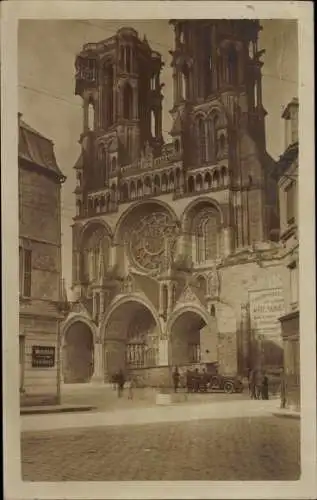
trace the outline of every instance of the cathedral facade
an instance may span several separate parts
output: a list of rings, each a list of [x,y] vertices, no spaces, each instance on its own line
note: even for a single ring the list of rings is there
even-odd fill
[[[261,74],[263,52],[258,49],[259,22],[250,20],[209,20],[193,21],[171,20],[170,24],[175,33],[174,48],[170,51],[173,76],[173,97],[171,143],[164,143],[162,131],[162,87],[160,74],[163,64],[160,53],[152,50],[146,38],[141,40],[133,28],[122,28],[112,37],[97,43],[87,43],[76,59],[76,92],[83,100],[83,129],[80,139],[81,153],[76,163],[76,214],[73,225],[73,304],[63,330],[63,382],[108,381],[118,369],[131,370],[148,385],[168,384],[171,368],[215,364],[219,372],[225,374],[242,374],[255,365],[269,369],[283,365],[278,317],[282,315],[286,298],[283,290],[284,270],[280,258],[277,186],[270,175],[274,163],[266,151],[265,130],[265,111],[262,103]]]

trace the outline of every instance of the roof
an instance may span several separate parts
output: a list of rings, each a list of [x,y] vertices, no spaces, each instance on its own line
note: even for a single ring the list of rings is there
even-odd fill
[[[176,118],[174,122],[171,130],[170,135],[178,135],[181,133],[182,129],[181,117],[180,113],[178,113]]]
[[[49,139],[31,127],[21,119],[19,121],[19,137],[18,154],[19,158],[27,161],[47,170],[52,173],[53,173],[60,179],[64,179],[65,177],[59,168],[56,161],[53,142]]]

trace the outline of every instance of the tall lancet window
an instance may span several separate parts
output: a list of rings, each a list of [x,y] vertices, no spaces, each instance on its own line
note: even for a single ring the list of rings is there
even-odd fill
[[[94,126],[95,116],[94,106],[92,102],[89,102],[88,107],[88,126],[89,130],[94,130]]]
[[[196,223],[196,251],[197,261],[200,263],[216,259],[218,256],[218,220],[216,212],[213,210],[205,210],[198,219]]]
[[[198,150],[198,154],[200,163],[204,163],[206,160],[206,136],[205,123],[202,117],[199,117],[197,121],[197,132]]]
[[[124,87],[123,94],[123,117],[127,119],[131,119],[132,118],[133,102],[133,91],[131,86],[128,82]]]
[[[129,74],[131,72],[132,62],[131,52],[131,48],[129,47],[130,46],[126,47],[126,70]]]
[[[181,97],[185,100],[189,99],[189,70],[187,65],[185,63],[182,67],[181,72]]]
[[[231,85],[236,85],[239,83],[238,80],[238,55],[236,49],[233,45],[231,45],[228,52],[228,83]]]
[[[109,239],[104,229],[99,227],[87,235],[87,237],[84,236],[84,241],[82,250],[84,259],[83,260],[83,273],[84,279],[91,283],[99,278],[100,270],[102,268],[106,269],[108,264],[109,256]],[[102,266],[101,265],[101,258],[103,259]]]

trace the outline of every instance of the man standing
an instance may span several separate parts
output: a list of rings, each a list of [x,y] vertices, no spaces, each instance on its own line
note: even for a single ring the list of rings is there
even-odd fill
[[[176,394],[179,384],[180,376],[177,365],[173,373],[173,379],[174,391]]]
[[[283,368],[282,370],[281,375],[280,398],[281,396],[281,409],[285,409],[286,405],[286,376]]]
[[[123,369],[120,369],[117,376],[117,381],[118,395],[119,399],[122,395],[124,387],[125,379],[124,374],[122,370]]]
[[[268,378],[266,374],[264,374],[262,382],[262,400],[268,400],[269,398]]]

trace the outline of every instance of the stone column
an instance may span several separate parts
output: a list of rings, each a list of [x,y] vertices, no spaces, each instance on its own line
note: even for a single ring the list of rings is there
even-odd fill
[[[159,285],[159,314],[162,315],[163,315],[163,283],[160,282]]]
[[[112,267],[115,265],[116,261],[116,246],[114,245],[113,244],[110,248],[109,262],[109,266]]]
[[[232,232],[230,227],[226,227],[222,229],[223,243],[223,252],[225,257],[229,255],[231,255],[230,254],[232,250]]]
[[[167,287],[168,285],[168,301],[167,310],[167,314],[169,314],[172,312],[173,306],[173,283],[169,281]]]
[[[179,101],[179,92],[178,77],[176,69],[174,67],[173,76],[173,92],[174,104],[177,104]]]
[[[159,366],[167,366],[168,364],[168,357],[169,343],[168,339],[164,339],[166,338],[162,339],[159,339],[159,357],[158,362]]]
[[[92,379],[93,382],[97,382],[99,383],[103,382],[104,377],[103,370],[103,346],[100,340],[99,339],[95,342],[94,347],[94,371]]]
[[[180,255],[182,254],[184,249],[183,250],[184,244],[184,234],[183,236],[182,234],[178,236],[176,244],[176,255]]]
[[[133,119],[137,119],[139,118],[138,114],[138,88],[136,84],[134,84],[133,87]]]
[[[86,98],[83,99],[83,105],[82,103],[83,109],[83,130],[85,133],[88,129],[88,103]]]
[[[129,264],[128,247],[128,243],[126,242],[124,242],[123,247],[123,266],[124,274],[127,275],[129,270]]]
[[[95,320],[97,309],[96,295],[94,291],[93,294],[93,317]]]
[[[102,319],[103,313],[104,315],[105,305],[105,297],[104,290],[101,290],[100,293],[100,307],[99,305],[100,316]]]

